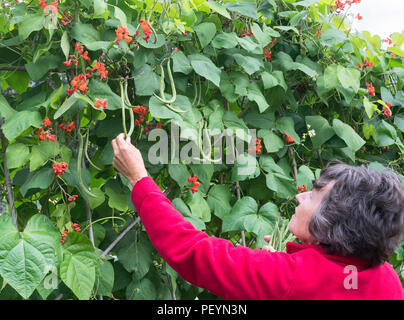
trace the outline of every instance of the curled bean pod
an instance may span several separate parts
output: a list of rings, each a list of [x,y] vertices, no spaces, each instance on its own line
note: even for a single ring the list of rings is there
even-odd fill
[[[90,192],[85,186],[82,180],[81,173],[81,167],[83,152],[83,138],[80,132],[78,132],[79,138],[79,149],[77,163],[77,169],[78,181],[79,185],[83,190],[85,193],[92,197],[97,197],[97,196]]]
[[[133,112],[130,112],[130,128],[128,134],[128,135],[130,138],[134,130],[135,125],[134,124],[134,117]],[[127,81],[125,81],[124,86],[124,99],[126,104],[130,107],[131,107],[131,104],[129,100],[127,91],[128,85]]]
[[[124,130],[125,138],[125,140],[127,136],[128,136],[126,128],[125,111],[125,99],[123,85],[122,81],[120,81],[120,85],[121,99],[122,119],[123,129]]]
[[[100,171],[102,170],[96,166],[91,160],[88,155],[88,148],[89,134],[89,130],[88,128],[87,132],[85,145],[84,150],[86,158],[93,167]]]

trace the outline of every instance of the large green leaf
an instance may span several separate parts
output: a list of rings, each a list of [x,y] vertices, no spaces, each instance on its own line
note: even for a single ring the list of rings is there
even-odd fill
[[[145,63],[140,69],[134,70],[133,74],[135,85],[136,91],[136,95],[143,96],[148,96],[153,95],[154,92],[159,92],[160,84],[160,77],[154,72],[152,70],[151,66]]]
[[[214,64],[209,58],[203,55],[199,54],[193,54],[188,56],[188,58],[192,66],[196,73],[205,78],[211,81],[219,88],[221,70],[217,67]]]
[[[72,291],[79,300],[88,300],[90,297],[94,286],[97,263],[98,264],[96,255],[92,244],[86,236],[77,232],[72,232],[67,234],[64,245],[63,244],[64,259],[60,266],[60,276],[62,280]]]
[[[152,248],[150,242],[142,235],[139,240],[133,242],[128,246],[121,249],[118,253],[118,260],[124,267],[127,271],[133,273],[133,277],[138,280],[142,279],[148,272],[152,264]]]
[[[194,216],[200,219],[204,222],[209,222],[211,219],[211,213],[210,208],[208,204],[200,191],[197,192],[192,194],[191,200],[187,203],[191,210],[193,216]]]
[[[4,117],[7,120],[17,113],[17,111],[12,108],[9,104],[7,100],[4,98],[2,94],[0,94],[0,117]]]
[[[45,20],[45,16],[44,16],[43,12],[36,12],[38,13],[31,14],[27,14],[22,20],[19,24],[18,31],[20,39],[23,40],[27,39],[32,32],[41,30],[43,28]]]
[[[59,143],[56,139],[56,141],[44,141],[39,144],[32,147],[30,158],[30,172],[31,172],[37,169],[43,165],[46,161],[52,157],[57,155],[59,152]]]
[[[314,148],[318,148],[322,146],[325,142],[335,135],[334,129],[331,127],[326,119],[320,116],[306,116],[305,121],[306,119],[306,124],[310,126],[310,130],[314,130],[314,136],[311,136],[311,140]]]
[[[194,27],[194,29],[197,35],[200,42],[202,48],[206,47],[211,41],[215,35],[216,33],[216,27],[214,23],[210,22],[204,22]]]
[[[250,18],[257,19],[258,19],[257,9],[255,1],[251,0],[244,0],[246,1],[229,2],[225,4],[225,5],[229,11],[240,13],[240,14]]]
[[[380,123],[380,124],[376,129],[374,133],[374,139],[378,146],[383,147],[388,146],[394,144],[395,141],[397,137],[397,133],[395,128],[384,120]]]
[[[6,151],[7,165],[8,169],[17,168],[23,166],[29,159],[29,148],[24,144],[20,143],[16,143],[8,146]]]
[[[20,191],[23,196],[25,196],[28,190],[36,188],[42,189],[47,189],[51,184],[54,180],[54,176],[53,169],[51,168],[41,168],[41,169],[37,171],[30,174],[25,183],[21,186]]]
[[[16,113],[9,118],[2,126],[2,130],[6,138],[10,141],[12,141],[28,128],[32,126],[37,127],[41,126],[42,117],[38,111],[21,111]]]
[[[264,143],[266,151],[269,153],[277,152],[284,147],[284,141],[276,134],[270,130],[265,130],[261,129],[260,131],[259,129],[257,136],[263,138]]]
[[[359,150],[365,143],[365,141],[356,133],[354,129],[345,123],[338,119],[334,119],[333,122],[333,127],[335,131],[336,134],[346,143],[348,147],[355,151]]]
[[[126,298],[130,300],[152,300],[156,299],[156,295],[157,295],[156,289],[152,281],[147,278],[145,278],[140,281],[133,281],[127,286],[126,291]]]
[[[224,185],[214,185],[209,191],[207,201],[210,207],[216,216],[222,219],[230,212],[231,208],[230,202],[231,198],[231,194],[229,188]]]
[[[181,188],[189,184],[188,179],[190,175],[185,165],[180,163],[179,164],[175,164],[169,163],[168,166],[168,172],[171,178],[176,181]]]
[[[100,266],[100,276],[98,280],[98,286],[97,285],[97,280],[96,282],[96,286],[98,287],[97,294],[97,295],[110,296],[111,293],[113,288],[114,282],[114,269],[112,265],[109,261],[104,261]]]
[[[58,266],[58,255],[60,255],[60,248],[58,244],[60,236],[47,217],[40,215],[35,215],[29,221],[24,231],[19,233],[8,216],[0,216],[0,274],[23,298],[27,299],[40,284],[47,273],[49,265]]]

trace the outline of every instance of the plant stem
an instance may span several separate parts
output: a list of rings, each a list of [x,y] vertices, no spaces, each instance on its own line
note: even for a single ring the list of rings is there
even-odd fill
[[[3,163],[6,182],[7,193],[9,205],[11,209],[11,215],[13,224],[18,228],[17,221],[17,216],[16,209],[14,205],[14,200],[12,186],[9,169],[8,170],[7,163],[6,151],[7,145],[7,141],[4,135],[2,130],[0,129],[0,136],[2,144],[3,156]],[[0,127],[1,127],[4,121],[4,118],[0,118]]]

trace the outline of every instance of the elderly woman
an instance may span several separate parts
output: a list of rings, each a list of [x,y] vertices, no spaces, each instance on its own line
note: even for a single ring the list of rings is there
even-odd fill
[[[291,220],[289,229],[303,244],[287,243],[287,252],[277,252],[240,246],[234,247],[230,241],[210,236],[196,229],[176,210],[151,177],[148,177],[140,151],[122,134],[112,141],[114,153],[113,165],[132,183],[131,199],[153,244],[164,260],[185,280],[225,299],[404,299],[404,292],[397,274],[387,260],[399,243],[404,227],[404,195],[402,183],[396,174],[390,171],[379,172],[360,167],[339,164],[323,169],[319,178],[314,182],[312,191],[301,193],[295,197],[299,203]]]

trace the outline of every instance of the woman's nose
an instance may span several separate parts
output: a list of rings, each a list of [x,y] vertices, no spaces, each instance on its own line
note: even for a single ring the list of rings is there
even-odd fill
[[[299,204],[303,202],[310,194],[311,191],[306,192],[300,193],[296,195],[296,198]]]

